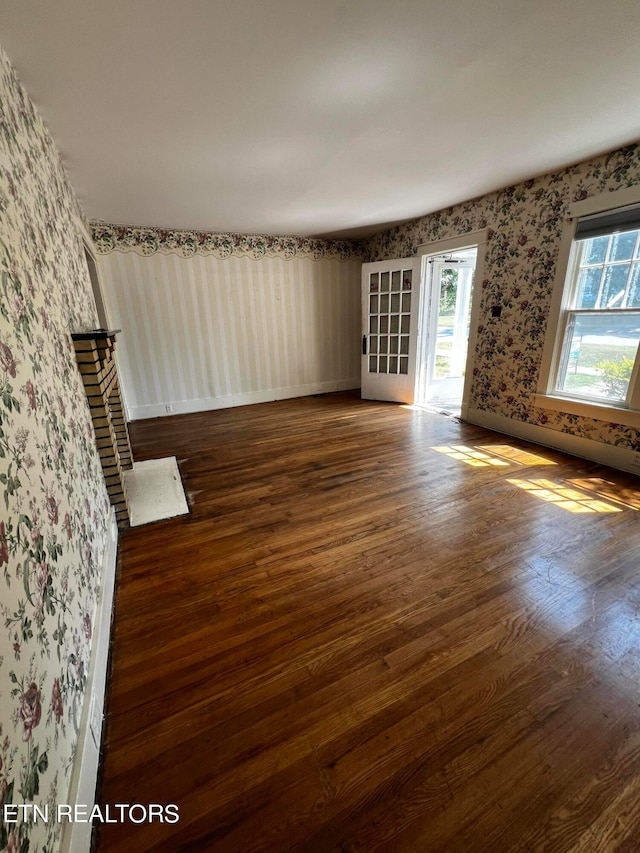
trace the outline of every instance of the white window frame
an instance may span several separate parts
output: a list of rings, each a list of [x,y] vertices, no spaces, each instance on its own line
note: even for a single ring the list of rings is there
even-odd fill
[[[579,399],[555,392],[555,383],[563,347],[563,341],[567,318],[567,312],[571,310],[572,288],[572,278],[571,273],[574,268],[578,247],[574,237],[578,219],[593,214],[602,213],[633,204],[640,204],[640,185],[592,197],[573,204],[569,209],[569,216],[563,228],[556,267],[556,275],[540,372],[538,391],[534,396],[535,405],[542,408],[640,428],[640,350],[637,357],[630,381],[629,405]]]

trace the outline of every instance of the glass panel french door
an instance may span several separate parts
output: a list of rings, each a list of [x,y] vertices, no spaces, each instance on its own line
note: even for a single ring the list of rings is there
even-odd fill
[[[416,334],[420,287],[420,257],[364,264],[362,270],[362,361],[361,394],[363,398],[408,403],[413,403],[416,365]]]

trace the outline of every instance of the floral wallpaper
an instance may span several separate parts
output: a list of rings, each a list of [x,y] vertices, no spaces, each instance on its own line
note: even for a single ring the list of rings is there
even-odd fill
[[[591,196],[640,183],[640,145],[632,145],[550,175],[536,178],[421,218],[375,235],[365,243],[367,259],[373,261],[414,255],[420,244],[456,236],[475,230],[488,229],[484,279],[480,284],[482,288],[481,307],[470,406],[510,418],[555,429],[578,436],[640,450],[640,431],[626,426],[537,408],[532,401],[536,391],[562,229],[569,205]],[[491,307],[496,304],[502,305],[501,319],[491,318]]]
[[[86,401],[69,336],[70,331],[90,329],[96,324],[88,272],[73,219],[80,211],[52,140],[4,54],[0,50],[0,804],[36,803],[42,807],[66,800],[87,676],[94,614],[101,581],[99,573],[104,545],[108,505]],[[29,820],[16,824],[0,823],[0,850],[12,853],[58,848],[59,825]]]
[[[232,256],[259,259],[265,257],[280,257],[286,259],[303,257],[315,260],[332,259],[343,261],[363,256],[362,244],[352,241],[327,240],[305,237],[285,236],[247,235],[197,231],[169,230],[91,222],[91,230],[96,249],[99,253],[106,254],[113,251],[134,251],[142,255],[151,255],[157,252],[165,254],[174,253],[184,257],[190,257],[196,254],[212,255],[222,260]]]

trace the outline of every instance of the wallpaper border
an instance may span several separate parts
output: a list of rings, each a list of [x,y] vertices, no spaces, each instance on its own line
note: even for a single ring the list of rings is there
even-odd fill
[[[264,257],[290,259],[300,257],[315,260],[331,259],[341,261],[362,258],[365,252],[363,244],[357,241],[335,240],[296,236],[250,235],[232,233],[121,225],[91,220],[88,226],[98,254],[108,254],[115,251],[134,252],[144,256],[149,256],[157,253],[178,255],[185,258],[197,255],[214,256],[221,260],[231,257],[247,257],[258,260]]]

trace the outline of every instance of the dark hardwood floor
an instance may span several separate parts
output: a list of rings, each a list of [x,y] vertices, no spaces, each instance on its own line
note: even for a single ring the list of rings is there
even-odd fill
[[[419,851],[515,853],[519,851],[639,851],[640,841],[640,497],[637,478],[432,414],[400,406],[360,401],[354,394],[336,394],[132,424],[131,435],[136,460],[177,455],[192,511],[189,516],[127,531],[121,539],[101,802],[179,805],[180,823],[106,825],[99,832],[98,851]]]

